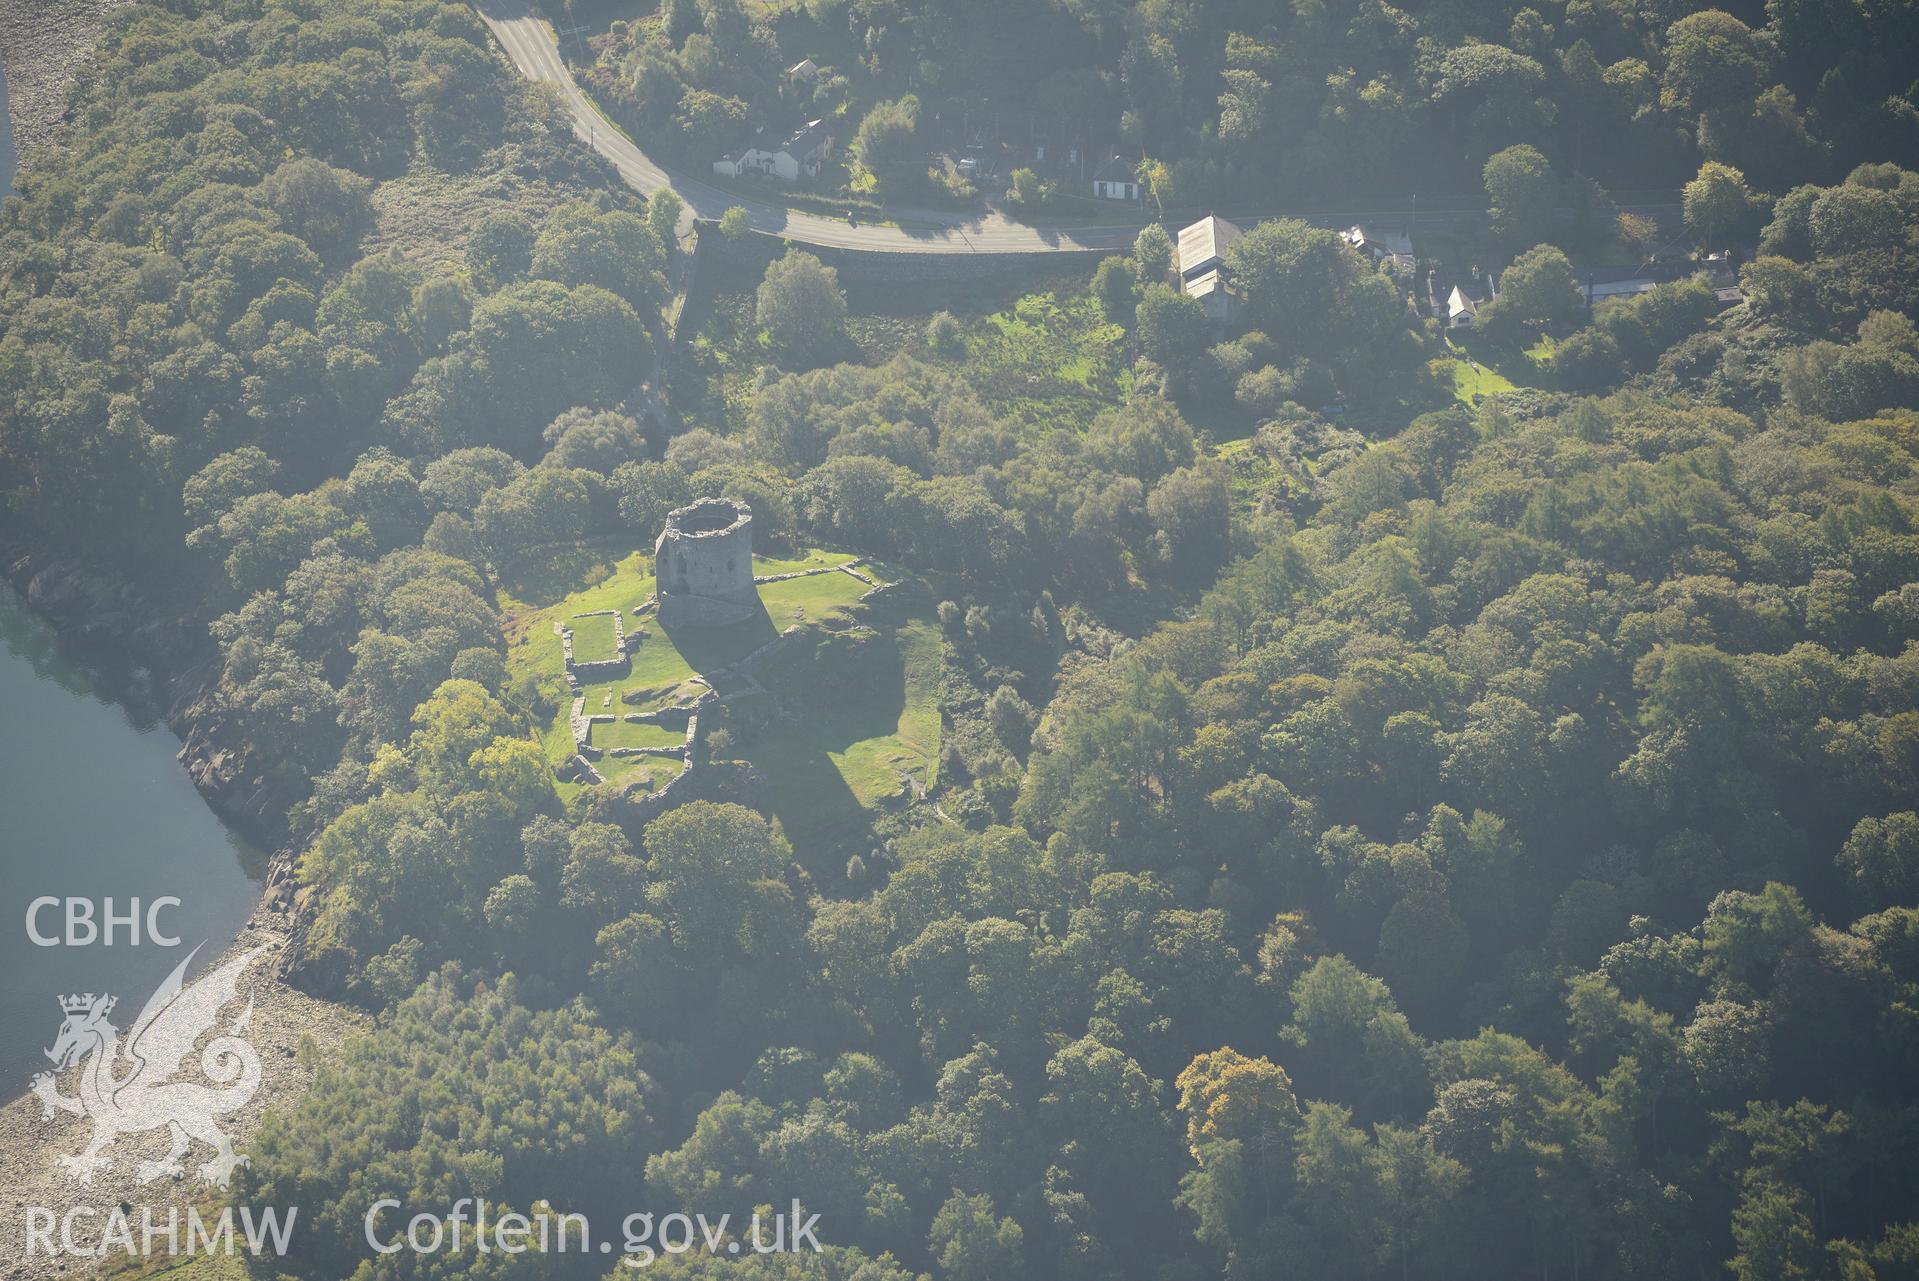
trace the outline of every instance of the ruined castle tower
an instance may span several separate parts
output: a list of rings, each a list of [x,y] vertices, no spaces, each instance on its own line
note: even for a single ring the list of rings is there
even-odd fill
[[[708,497],[670,512],[654,549],[660,619],[663,625],[716,626],[747,620],[759,608],[752,567],[752,512],[744,502]]]

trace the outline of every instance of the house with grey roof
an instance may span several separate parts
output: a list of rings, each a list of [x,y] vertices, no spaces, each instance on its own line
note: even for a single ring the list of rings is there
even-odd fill
[[[1236,309],[1237,299],[1226,264],[1227,253],[1243,236],[1242,230],[1231,221],[1215,216],[1209,216],[1182,229],[1177,238],[1177,266],[1182,291],[1199,302],[1210,319],[1223,324],[1231,319]]]
[[[1141,198],[1141,183],[1137,163],[1115,155],[1095,169],[1092,179],[1092,193],[1096,198],[1137,203]]]
[[[1428,281],[1429,295],[1433,300],[1435,313],[1447,328],[1468,328],[1474,324],[1481,309],[1498,295],[1497,281],[1493,273],[1474,270],[1453,282],[1443,302],[1439,302],[1439,288],[1431,275]]]
[[[1345,241],[1377,264],[1383,262],[1409,270],[1414,266],[1415,256],[1409,230],[1363,225],[1355,225],[1340,234]]]
[[[762,131],[750,144],[727,153],[713,163],[713,172],[732,179],[750,175],[774,178],[787,183],[797,182],[803,177],[817,177],[832,147],[832,135],[822,120],[812,120],[796,129],[777,145]]]

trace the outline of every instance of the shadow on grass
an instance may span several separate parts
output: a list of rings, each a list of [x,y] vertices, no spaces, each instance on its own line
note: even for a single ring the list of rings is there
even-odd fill
[[[806,864],[805,847],[809,836],[847,824],[860,816],[862,807],[814,731],[809,708],[798,723],[780,723],[758,735],[745,754],[766,779],[769,806]],[[737,624],[719,627],[659,626],[666,639],[693,670],[703,675],[724,696],[742,689],[743,682],[723,672],[779,635],[763,603],[752,618]]]
[[[1477,335],[1455,337],[1451,340],[1457,358],[1474,363],[1492,372],[1516,388],[1552,390],[1549,348],[1537,343],[1527,348],[1492,343]]]
[[[873,805],[901,789],[900,767],[931,768],[927,761],[894,761],[895,750],[880,742],[898,735],[907,700],[905,657],[893,631],[826,632],[810,627],[756,664],[751,675],[767,689],[765,694],[726,670],[779,636],[773,620],[763,604],[750,620],[724,627],[667,626],[648,620],[688,666],[708,678],[722,696],[745,695],[731,710],[744,729],[758,703],[766,719],[739,750],[763,778],[766,805],[794,846],[798,861],[816,875],[838,877],[843,854],[835,840],[866,825]],[[870,749],[847,754],[861,743],[871,743]]]
[[[811,851],[832,848],[831,836],[866,822],[869,804],[898,790],[902,782],[890,761],[846,755],[856,744],[897,735],[907,696],[904,658],[894,635],[883,632],[860,639],[853,655],[831,653],[831,648],[848,643],[842,638],[827,638],[778,656],[760,676],[771,690],[797,712],[797,719],[777,722],[759,734],[746,753],[766,779],[769,804],[806,865]],[[813,870],[837,874],[838,866]]]
[[[614,565],[631,547],[616,548],[611,545],[565,544],[536,550],[523,555],[507,567],[498,571],[499,583],[512,597],[534,608],[546,608],[579,591],[585,585],[602,580],[613,572]]]
[[[706,674],[738,662],[758,648],[774,639],[778,634],[764,604],[756,601],[754,616],[739,623],[720,627],[668,626],[662,622],[657,625],[669,642],[695,672]]]

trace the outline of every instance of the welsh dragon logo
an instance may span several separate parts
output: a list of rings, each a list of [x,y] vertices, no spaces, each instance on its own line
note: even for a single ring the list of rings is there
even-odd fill
[[[73,1183],[90,1185],[96,1172],[112,1168],[112,1159],[105,1154],[119,1137],[166,1127],[172,1145],[165,1158],[140,1162],[134,1173],[140,1183],[184,1174],[183,1161],[195,1140],[215,1148],[215,1155],[196,1170],[204,1181],[226,1188],[236,1167],[249,1163],[214,1120],[244,1106],[255,1094],[262,1078],[259,1056],[242,1034],[249,1030],[253,1008],[252,997],[224,1034],[214,1037],[197,1056],[200,1069],[215,1085],[211,1087],[194,1080],[173,1080],[204,1034],[213,1029],[223,1008],[236,999],[240,976],[265,947],[241,954],[186,986],[182,981],[198,947],[172,973],[148,1001],[122,1042],[108,1017],[117,1002],[110,994],[61,997],[64,1020],[54,1046],[44,1052],[56,1067],[35,1077],[31,1087],[49,1118],[56,1109],[93,1119],[93,1136],[82,1152],[58,1158]],[[59,1094],[54,1074],[83,1063],[77,1097]]]

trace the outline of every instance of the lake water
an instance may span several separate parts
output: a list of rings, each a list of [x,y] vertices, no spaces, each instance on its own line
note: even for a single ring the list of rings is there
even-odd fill
[[[47,1064],[40,1050],[52,1044],[62,1017],[57,998],[68,993],[111,992],[120,998],[114,1021],[124,1029],[149,994],[193,946],[206,942],[198,961],[211,961],[234,938],[260,899],[261,857],[222,826],[175,759],[180,741],[163,725],[138,723],[123,706],[98,696],[84,670],[61,653],[47,627],[0,583],[0,1101],[19,1094]],[[122,916],[135,898],[145,907],[164,895],[179,898],[180,906],[162,908],[154,923],[181,943],[169,948],[146,939],[143,919],[139,946],[129,946],[127,926],[117,926],[113,946],[38,946],[29,934],[28,906],[41,897],[60,898],[62,906],[42,908],[34,922],[42,937],[65,937],[67,898],[89,900],[96,928],[104,925],[104,899]]]
[[[62,1017],[57,998],[70,993],[110,991],[120,998],[114,1021],[124,1029],[150,993],[194,946],[204,943],[198,962],[212,961],[232,940],[260,900],[263,858],[216,819],[175,758],[181,743],[163,724],[148,723],[101,694],[83,666],[61,651],[49,629],[0,581],[0,1100],[25,1091],[33,1073],[49,1066],[40,1050],[52,1043]],[[66,936],[65,899],[89,900],[96,927],[104,927],[105,899],[122,915],[137,897],[143,908],[164,895],[181,899],[179,907],[163,908],[154,922],[180,945],[160,946],[147,939],[143,919],[139,946],[129,945],[126,926],[118,926],[113,946],[38,946],[29,935],[28,906],[44,896],[62,900],[62,907],[41,909],[34,922],[41,936]],[[15,160],[9,120],[0,109],[0,192],[10,191]],[[5,100],[4,74],[0,72],[0,104]]]

